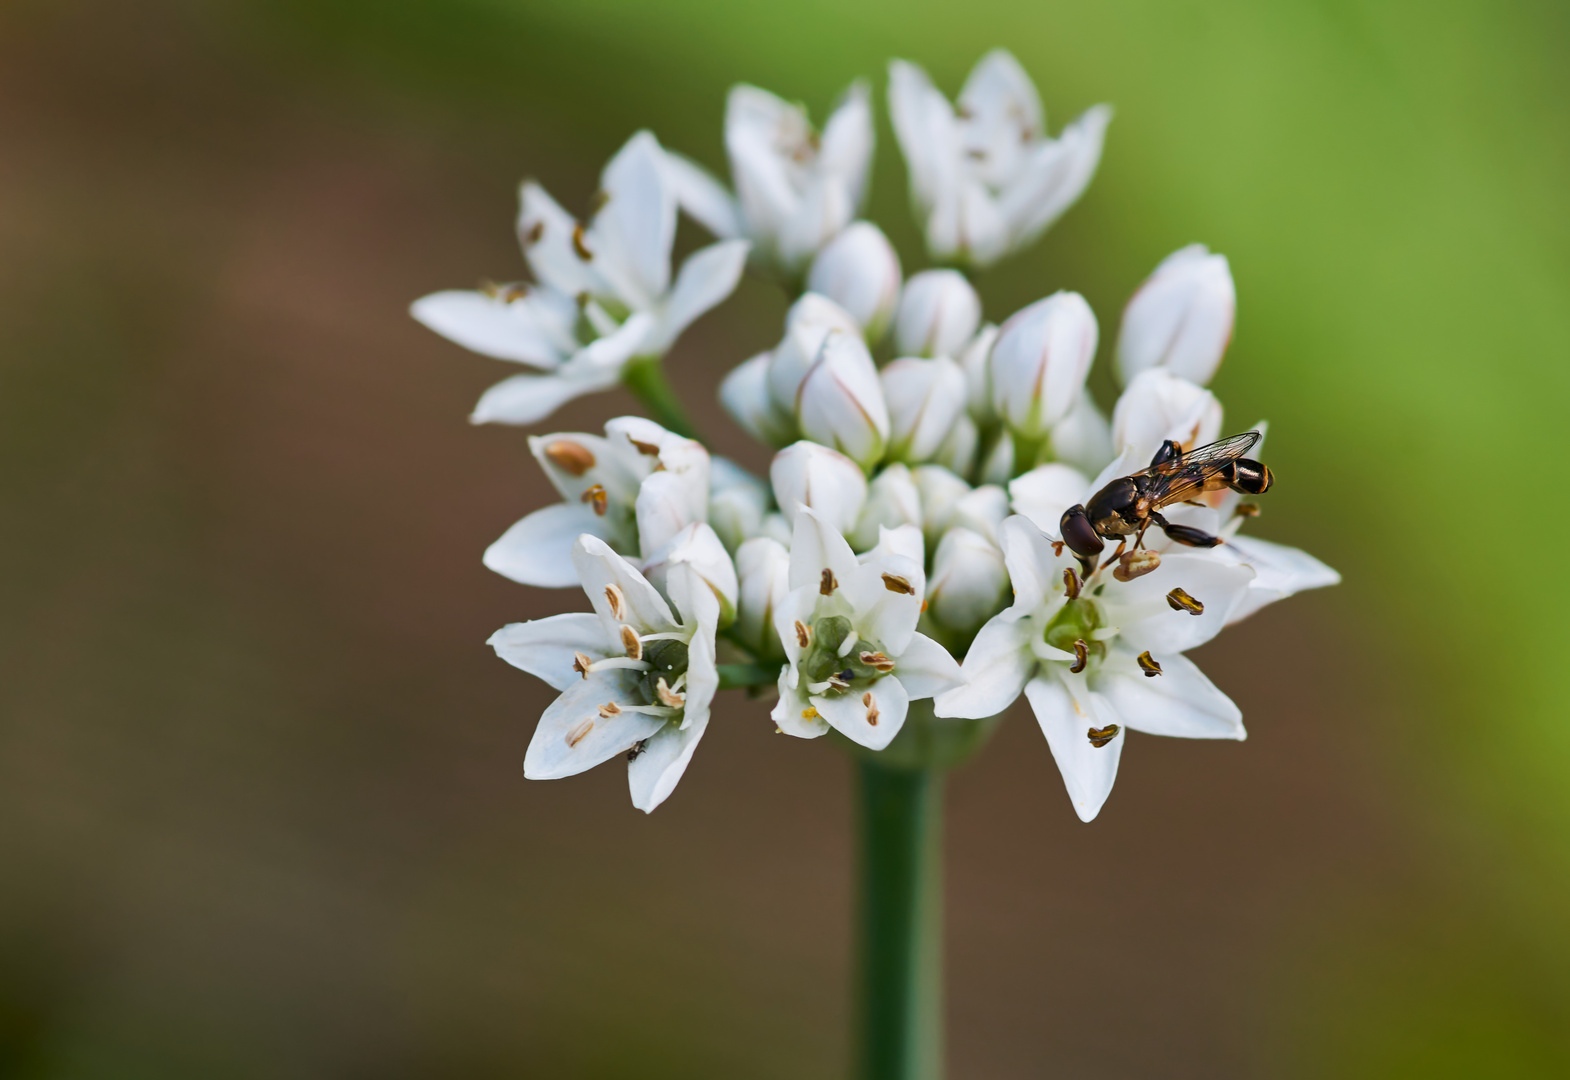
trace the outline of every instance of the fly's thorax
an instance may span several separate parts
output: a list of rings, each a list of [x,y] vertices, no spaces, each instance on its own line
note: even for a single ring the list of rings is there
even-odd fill
[[[810,693],[835,697],[864,690],[893,669],[893,661],[886,656],[881,644],[860,637],[847,616],[834,615],[816,619],[808,629],[809,641],[798,663],[805,686]]]
[[[1095,637],[1095,633],[1107,624],[1098,602],[1085,595],[1065,602],[1044,629],[1043,639],[1047,645],[1055,649],[1084,658],[1103,659],[1106,653],[1106,644]]]
[[[1086,513],[1096,531],[1105,536],[1119,536],[1132,534],[1137,527],[1130,520],[1137,521],[1136,507],[1141,497],[1138,486],[1131,477],[1123,477],[1110,482],[1090,498],[1086,504]]]

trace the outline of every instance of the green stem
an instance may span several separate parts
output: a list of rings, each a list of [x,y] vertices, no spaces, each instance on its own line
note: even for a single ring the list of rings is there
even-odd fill
[[[719,689],[746,688],[777,685],[780,672],[778,664],[772,667],[754,663],[718,664]]]
[[[943,771],[935,767],[901,769],[864,757],[860,762],[861,870],[861,929],[862,955],[860,1000],[862,1080],[942,1080],[943,1030],[941,965],[942,919],[941,837]]]
[[[665,377],[660,357],[638,357],[629,362],[623,370],[622,379],[624,384],[653,415],[654,419],[665,428],[686,438],[696,438],[695,430],[689,420],[684,407]]]

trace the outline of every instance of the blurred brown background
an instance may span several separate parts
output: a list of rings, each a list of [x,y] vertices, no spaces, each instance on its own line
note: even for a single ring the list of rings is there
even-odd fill
[[[547,688],[505,665],[482,644],[503,623],[581,607],[581,596],[527,590],[483,570],[482,548],[524,512],[552,499],[520,433],[463,418],[505,365],[466,354],[415,325],[406,305],[424,292],[522,272],[510,227],[516,180],[539,176],[571,208],[582,206],[600,164],[639,125],[718,166],[723,90],[747,77],[823,110],[838,88],[909,54],[952,90],[972,60],[993,43],[1014,46],[1038,77],[1054,126],[1097,99],[1121,111],[1088,198],[1038,250],[983,281],[992,318],[1063,285],[1088,294],[1103,321],[1103,368],[1121,301],[1162,254],[1202,238],[1233,257],[1241,296],[1239,340],[1218,388],[1235,421],[1270,415],[1282,482],[1264,535],[1304,544],[1348,577],[1260,615],[1206,648],[1201,666],[1241,704],[1252,738],[1239,746],[1138,738],[1100,819],[1081,825],[1068,805],[1040,732],[1022,711],[979,759],[952,777],[948,821],[950,1070],[955,1077],[1560,1076],[1569,1074],[1562,714],[1519,673],[1564,633],[1538,614],[1564,593],[1542,564],[1497,582],[1447,540],[1478,523],[1466,514],[1412,543],[1412,516],[1444,495],[1441,449],[1542,428],[1550,398],[1562,402],[1563,292],[1542,316],[1503,311],[1521,347],[1469,353],[1487,289],[1537,312],[1567,275],[1563,209],[1544,217],[1549,178],[1564,178],[1563,18],[1546,8],[1476,9],[1437,43],[1349,6],[713,10],[691,1],[664,12],[600,1],[578,11],[516,3],[15,3],[0,9],[0,1075],[32,1078],[818,1077],[843,1075],[848,1058],[852,855],[850,767],[828,743],[777,738],[765,707],[734,692],[674,797],[651,818],[632,810],[621,768],[526,784],[520,763]],[[749,281],[733,302],[700,322],[670,358],[690,401],[777,335],[783,302]],[[1425,93],[1533,103],[1492,114],[1526,168],[1495,158],[1496,186],[1475,189],[1461,160],[1489,145],[1475,116]],[[884,121],[872,211],[917,267],[904,177]],[[625,397],[582,398],[550,423],[593,431]],[[762,466],[726,420],[709,418],[721,450]]]

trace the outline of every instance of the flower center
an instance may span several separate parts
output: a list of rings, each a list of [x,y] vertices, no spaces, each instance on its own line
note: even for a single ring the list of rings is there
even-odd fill
[[[834,697],[853,692],[860,693],[894,669],[894,661],[887,657],[880,644],[860,637],[846,616],[831,616],[817,619],[811,626],[809,644],[800,664],[809,692]]]
[[[684,703],[685,678],[688,666],[688,643],[677,639],[663,639],[643,642],[641,659],[649,665],[639,683],[648,704],[670,708],[680,708]]]
[[[1083,670],[1089,658],[1102,659],[1106,653],[1105,643],[1094,638],[1094,632],[1105,624],[1096,602],[1087,597],[1082,596],[1067,601],[1045,628],[1043,636],[1046,645],[1077,656],[1075,671]]]

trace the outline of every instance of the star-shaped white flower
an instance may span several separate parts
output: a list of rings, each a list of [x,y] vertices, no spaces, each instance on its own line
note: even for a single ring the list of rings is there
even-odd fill
[[[941,645],[916,630],[924,600],[923,543],[920,529],[912,524],[882,531],[880,543],[859,561],[843,536],[821,514],[804,506],[797,510],[790,554],[789,593],[774,609],[773,622],[788,659],[779,679],[780,700],[771,714],[781,732],[808,739],[825,734],[831,727],[856,742],[878,751],[888,745],[905,721],[909,701],[933,696],[961,683],[960,667]]]
[[[891,62],[889,95],[893,124],[909,170],[912,201],[925,232],[928,249],[934,259],[986,266],[1032,242],[1080,197],[1095,172],[1112,110],[1106,105],[1094,106],[1052,139],[1046,136],[1044,118],[1037,90],[1011,53],[998,49],[984,56],[971,73],[954,107],[918,65],[898,60]]]
[[[610,548],[640,564],[652,559],[688,525],[707,520],[711,458],[700,443],[674,434],[642,417],[620,417],[607,422],[604,437],[583,433],[561,433],[530,437],[529,448],[565,501],[534,511],[519,521],[485,551],[484,565],[518,583],[543,587],[566,587],[579,583],[571,552],[579,534],[589,534],[606,541]]]
[[[499,656],[562,692],[542,716],[525,757],[525,775],[532,779],[552,779],[575,775],[622,753],[629,758],[629,782],[634,806],[649,813],[674,790],[707,726],[711,702],[719,684],[714,645],[722,604],[734,607],[737,592],[734,574],[717,588],[681,556],[666,567],[665,586],[670,603],[641,572],[595,536],[583,535],[576,542],[571,558],[594,613],[567,614],[506,626],[488,640]],[[719,542],[706,525],[695,526],[689,542],[694,549],[719,548]]]
[[[518,235],[537,284],[443,291],[421,298],[411,309],[415,319],[458,344],[481,354],[528,365],[539,372],[511,377],[485,391],[470,418],[474,423],[534,424],[574,397],[616,385],[630,360],[662,357],[686,326],[732,293],[744,266],[748,245],[742,240],[725,240],[691,254],[672,283],[670,259],[676,224],[676,194],[667,157],[652,134],[640,131],[612,158],[602,174],[598,207],[586,223],[579,223],[533,181],[522,185]]]

